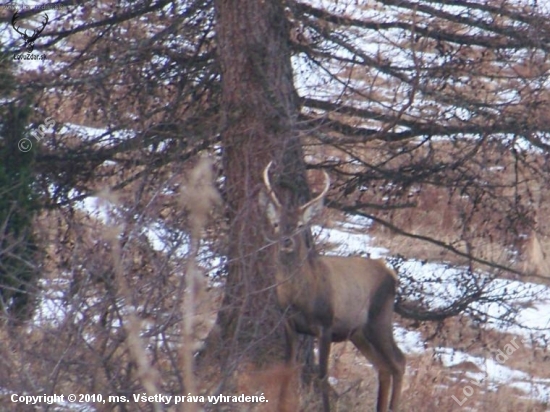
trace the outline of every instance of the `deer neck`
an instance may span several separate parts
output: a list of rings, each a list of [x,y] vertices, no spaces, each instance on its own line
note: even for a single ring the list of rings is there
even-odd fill
[[[277,259],[278,261],[278,269],[276,275],[277,286],[278,290],[288,296],[303,295],[307,295],[307,291],[314,290],[317,282],[316,277],[315,268],[318,264],[319,256],[314,249],[307,248],[302,244],[303,248],[294,253],[278,253]]]

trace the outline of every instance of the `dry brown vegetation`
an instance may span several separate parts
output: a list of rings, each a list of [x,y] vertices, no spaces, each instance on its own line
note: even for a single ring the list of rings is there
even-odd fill
[[[333,163],[335,173],[343,175],[343,180],[335,183],[334,198],[354,210],[361,204],[388,205],[387,210],[376,211],[376,216],[400,229],[400,233],[375,222],[369,233],[376,236],[377,244],[406,257],[424,259],[430,261],[447,261],[457,265],[466,265],[472,263],[471,256],[543,278],[550,278],[550,269],[547,253],[549,246],[550,224],[543,217],[550,212],[548,208],[550,193],[541,172],[546,162],[546,155],[538,153],[525,153],[519,158],[502,143],[464,140],[427,142],[414,150],[406,157],[397,157],[391,147],[375,142],[363,145],[356,144],[344,151],[335,148],[322,150],[322,156],[339,160],[323,162],[329,165]],[[371,186],[366,182],[362,190],[343,196],[347,189],[346,175],[354,174],[366,165],[380,163],[394,170],[420,163],[429,158],[434,163],[448,164],[459,153],[468,152],[469,161],[467,165],[457,166],[458,170],[448,172],[430,185],[412,183],[401,189],[398,197],[389,186]],[[458,255],[452,250],[435,246],[403,233],[434,239],[462,253]],[[450,187],[448,182],[459,181],[462,167],[467,167],[467,178],[472,180],[470,185]],[[402,205],[392,210],[391,196],[395,197]],[[491,268],[474,261],[475,267],[486,270]],[[407,146],[400,145],[398,150],[405,151]],[[412,147],[420,144],[414,141],[408,144]]]

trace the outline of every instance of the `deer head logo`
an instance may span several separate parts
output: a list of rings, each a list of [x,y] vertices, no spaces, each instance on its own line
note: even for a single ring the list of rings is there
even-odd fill
[[[25,43],[24,46],[27,52],[31,53],[34,49],[34,43],[39,36],[42,32],[48,23],[49,19],[47,14],[44,14],[45,18],[42,24],[42,28],[34,29],[32,35],[27,34],[27,30],[22,30],[16,26],[16,22],[19,17],[19,13],[15,12],[12,18],[11,24],[15,31],[20,34]]]

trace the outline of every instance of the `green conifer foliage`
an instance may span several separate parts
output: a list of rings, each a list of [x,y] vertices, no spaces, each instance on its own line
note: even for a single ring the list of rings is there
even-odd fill
[[[0,64],[0,225],[0,317],[11,322],[19,322],[29,318],[33,312],[36,283],[39,274],[36,263],[37,249],[33,234],[32,225],[37,208],[35,192],[33,188],[33,150],[23,153],[18,146],[20,140],[27,137],[26,127],[30,112],[29,105],[14,96],[14,84],[9,61],[3,60]]]

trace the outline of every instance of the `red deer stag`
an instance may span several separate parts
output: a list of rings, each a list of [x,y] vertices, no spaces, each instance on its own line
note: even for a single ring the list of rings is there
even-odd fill
[[[287,362],[294,363],[297,332],[317,337],[319,344],[319,376],[321,381],[324,412],[330,412],[328,378],[327,371],[331,343],[350,340],[366,358],[370,360],[378,371],[379,381],[377,412],[397,412],[405,366],[405,358],[393,339],[392,321],[395,292],[397,281],[396,273],[388,268],[382,260],[357,257],[320,256],[309,240],[306,229],[312,217],[322,209],[324,198],[330,186],[330,180],[325,171],[325,187],[321,194],[303,205],[295,208],[283,207],[274,192],[269,179],[270,161],[263,173],[263,179],[269,197],[262,192],[260,196],[260,206],[265,209],[277,240],[276,255],[277,268],[276,273],[278,303],[282,310],[290,313],[285,327],[287,339]]]

